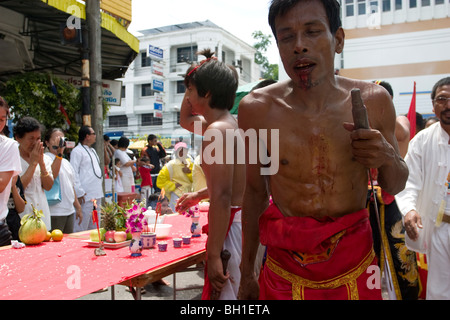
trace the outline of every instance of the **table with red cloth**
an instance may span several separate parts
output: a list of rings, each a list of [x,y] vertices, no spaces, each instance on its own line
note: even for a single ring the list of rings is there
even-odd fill
[[[93,247],[89,246],[84,240],[89,238],[89,232],[85,232],[83,236],[79,234],[73,234],[65,235],[62,241],[58,242],[51,241],[19,249],[4,246],[0,250],[0,299],[31,300],[69,300],[81,297],[106,287],[121,283],[122,284],[141,278],[150,280],[152,272],[156,272],[161,276],[188,266],[187,263],[197,263],[189,257],[204,257],[207,236],[203,234],[199,237],[191,239],[191,244],[187,245],[183,244],[181,248],[174,248],[172,239],[184,235],[190,234],[190,227],[192,220],[182,215],[165,216],[165,223],[172,224],[171,232],[168,238],[156,240],[168,242],[167,252],[159,252],[157,247],[143,250],[141,257],[131,257],[128,246],[117,249],[105,249],[106,256],[95,256]],[[200,225],[207,224],[207,213],[201,213]]]

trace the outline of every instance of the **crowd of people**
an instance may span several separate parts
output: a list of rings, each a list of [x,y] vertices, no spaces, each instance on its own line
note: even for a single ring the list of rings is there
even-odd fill
[[[48,229],[56,227],[68,232],[93,228],[91,213],[94,199],[101,204],[104,173],[113,173],[117,190],[133,193],[137,175],[142,179],[140,197],[152,206],[158,201],[161,189],[166,193],[164,212],[182,212],[201,201],[209,201],[206,250],[205,283],[201,299],[382,299],[381,285],[370,285],[376,267],[384,271],[383,276],[389,284],[389,298],[414,300],[419,298],[419,288],[426,289],[426,299],[450,299],[450,156],[450,76],[439,80],[432,89],[431,102],[436,117],[424,123],[418,114],[416,135],[410,140],[410,124],[406,116],[396,116],[391,86],[385,81],[370,82],[346,78],[335,74],[334,57],[343,50],[345,37],[339,16],[340,8],[336,0],[296,1],[272,0],[269,11],[269,20],[289,81],[263,84],[242,99],[237,120],[229,112],[234,102],[239,79],[236,69],[217,59],[209,48],[199,52],[205,59],[190,66],[184,78],[186,90],[180,112],[180,125],[189,131],[203,136],[201,156],[190,159],[185,141],[175,143],[173,159],[166,162],[167,152],[154,134],[148,136],[148,144],[137,156],[127,153],[130,140],[123,136],[116,142],[105,137],[105,168],[101,169],[99,158],[93,146],[97,135],[91,127],[83,126],[79,132],[79,144],[70,152],[70,161],[64,159],[63,131],[55,128],[47,132],[41,143],[42,127],[34,118],[21,117],[14,128],[14,140],[0,134],[0,245],[6,245],[17,233],[17,216],[29,212],[32,204],[44,213]],[[351,90],[358,88],[367,110],[369,127],[361,127],[352,117]],[[278,155],[279,171],[262,174],[267,166],[266,157],[255,157],[250,161],[254,141],[240,133],[256,132],[261,154]],[[426,254],[428,266],[427,283],[419,285],[416,253]],[[47,200],[57,179],[63,200],[51,206]],[[6,101],[0,99],[0,123],[2,132],[9,112]],[[225,249],[232,254],[224,274],[222,258]],[[264,133],[276,129],[280,140],[268,140]],[[245,163],[236,160],[244,149]]]
[[[19,119],[13,129],[13,138],[8,138],[10,133],[7,124],[9,116],[9,107],[6,101],[0,97],[0,150],[2,154],[0,161],[1,200],[0,229],[0,246],[11,244],[11,240],[20,240],[18,234],[21,218],[35,209],[41,211],[47,230],[60,229],[64,234],[88,230],[95,228],[92,216],[94,205],[101,206],[105,196],[103,185],[105,179],[114,177],[115,192],[122,193],[139,192],[138,199],[156,207],[156,202],[162,202],[165,214],[175,212],[175,204],[169,205],[169,200],[176,201],[176,196],[171,197],[172,186],[179,187],[178,179],[182,179],[182,191],[191,192],[192,180],[192,173],[183,171],[181,175],[173,161],[168,159],[166,151],[155,135],[148,135],[148,145],[138,154],[128,149],[130,141],[125,135],[116,140],[111,140],[108,136],[104,135],[104,158],[105,168],[101,168],[100,160],[94,146],[97,140],[96,132],[89,126],[82,126],[78,133],[78,143],[72,150],[67,150],[67,143],[64,130],[60,128],[51,128],[47,131],[37,119],[26,116]],[[168,197],[159,200],[160,190],[157,185],[168,190]],[[186,159],[188,149],[186,143],[181,142],[174,148],[177,152],[181,144]],[[162,175],[157,181],[161,169],[167,171],[166,166],[170,168],[169,176]],[[135,190],[135,181],[140,179],[139,190]]]

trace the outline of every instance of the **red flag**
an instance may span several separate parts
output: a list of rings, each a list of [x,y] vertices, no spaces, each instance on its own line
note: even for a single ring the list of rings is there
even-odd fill
[[[71,122],[67,113],[65,109],[61,103],[60,101],[59,104],[59,109],[62,114],[63,114],[65,119],[66,125],[70,127],[71,123]]]
[[[410,140],[415,136],[416,132],[416,82],[414,82],[414,88],[412,97],[408,114],[407,113],[407,117],[410,123]]]
[[[49,80],[50,78],[52,92],[54,93],[58,100],[58,107],[59,111],[63,114],[65,121],[65,125],[67,126],[67,130],[70,127],[71,123],[71,122],[68,115],[59,98],[59,96],[57,90],[57,89],[50,76],[49,75]]]

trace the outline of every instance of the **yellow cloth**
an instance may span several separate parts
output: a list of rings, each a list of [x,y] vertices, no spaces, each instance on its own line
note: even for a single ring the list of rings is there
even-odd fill
[[[202,169],[201,166],[200,156],[197,156],[194,160],[193,168],[192,171],[193,187],[193,191],[198,191],[207,187],[206,178]]]
[[[193,162],[186,158],[187,163],[187,167],[192,171],[187,174],[181,170],[186,166],[178,159],[173,159],[166,164],[160,171],[157,179],[156,184],[158,188],[162,189],[164,188],[166,196],[170,201],[171,193],[174,192],[179,198],[184,193],[191,191],[192,185],[192,176]],[[182,185],[178,188],[175,187],[176,182]]]

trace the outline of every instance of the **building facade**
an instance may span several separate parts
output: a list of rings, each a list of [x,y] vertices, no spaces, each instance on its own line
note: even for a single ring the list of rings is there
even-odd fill
[[[343,27],[345,31],[345,46],[342,54],[336,56],[335,66],[341,76],[369,81],[378,80],[385,80],[392,85],[394,92],[394,104],[398,115],[406,114],[409,109],[415,82],[416,86],[416,111],[426,116],[432,114],[432,107],[430,93],[433,86],[439,79],[450,75],[450,0],[341,0],[341,14]],[[285,72],[279,78],[286,78]]]
[[[176,142],[180,136],[186,141],[190,141],[191,134],[179,126],[179,113],[185,90],[183,77],[193,61],[197,62],[203,60],[204,56],[197,56],[196,52],[206,48],[214,50],[218,59],[236,67],[240,77],[240,85],[256,81],[260,78],[261,71],[254,61],[255,49],[251,46],[211,22],[207,21],[175,25],[139,31],[143,35],[138,37],[140,44],[140,52],[122,79],[123,87],[121,106],[111,106],[104,128],[105,132],[120,132],[130,138],[144,136],[150,134],[156,134],[164,138],[171,138]]]

